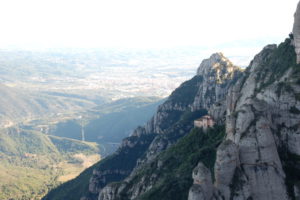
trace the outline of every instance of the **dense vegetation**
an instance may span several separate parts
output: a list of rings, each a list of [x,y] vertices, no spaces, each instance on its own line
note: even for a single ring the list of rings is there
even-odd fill
[[[49,137],[59,152],[64,153],[79,153],[90,154],[94,154],[98,152],[100,153],[99,150],[98,145],[95,143],[81,141],[73,139],[59,137],[55,136],[50,136],[49,134]]]
[[[4,129],[0,131],[0,181],[0,199],[6,200],[10,198],[23,199],[41,199],[48,191],[64,181],[69,180],[78,174],[89,165],[99,160],[99,154],[110,153],[113,149],[105,146],[105,142],[114,142],[115,146],[139,124],[142,124],[154,113],[157,106],[161,102],[158,98],[146,97],[119,100],[108,104],[104,104],[86,112],[89,117],[90,122],[86,125],[87,139],[91,141],[96,140],[100,145],[90,142],[79,141],[81,138],[81,128],[79,120],[64,120],[64,116],[57,116],[51,119],[51,116],[37,120],[33,120],[23,125],[18,128]],[[57,135],[46,135],[34,130],[40,130],[45,125],[50,126],[50,132]],[[21,93],[8,90],[5,86],[4,90],[13,97]],[[83,174],[88,174],[83,182],[88,183],[91,170],[86,170]],[[23,102],[21,97],[20,106],[28,108]],[[71,113],[70,117],[78,117],[77,113]],[[40,101],[40,106],[47,106],[44,101]],[[66,98],[62,95],[57,95],[57,99]],[[33,113],[29,106],[28,114]],[[102,136],[102,140],[99,140],[98,136]],[[100,118],[91,118],[100,115]],[[27,94],[23,96],[30,99]],[[54,124],[63,120],[64,121],[55,125]],[[101,146],[101,152],[98,150]],[[43,96],[38,98],[45,98]]]
[[[47,191],[55,186],[59,183],[58,178],[66,173],[64,169],[63,165],[74,160],[73,155],[80,153],[88,155],[93,154],[97,154],[99,150],[96,144],[56,137],[48,137],[47,135],[34,131],[19,130],[16,128],[12,128],[8,129],[0,129],[0,181],[0,200],[12,199],[30,200],[28,199],[40,199]]]
[[[77,199],[79,200],[81,196],[86,194],[88,192],[89,182],[90,179],[92,175],[94,169],[96,169],[101,162],[100,162],[83,171],[79,176],[74,179],[67,182],[53,189],[44,197],[43,196],[43,200],[55,200],[70,199],[70,193],[73,197],[73,199]],[[104,159],[103,162],[105,162]]]
[[[298,166],[299,166],[300,162],[300,158],[299,156],[288,152],[286,148],[284,147],[283,147],[279,149],[279,153],[280,157],[283,162],[283,168],[285,172],[286,176],[286,179],[285,179],[287,187],[288,193],[292,200],[296,200],[295,193],[295,189],[294,185],[299,185],[300,175],[300,170]]]
[[[201,84],[203,77],[201,76],[194,76],[192,79],[187,81],[182,84],[173,92],[172,93],[169,98],[168,101],[170,101],[174,103],[179,103],[183,105],[187,105],[191,104],[194,99],[193,97],[195,96],[198,90],[199,84]]]
[[[132,148],[128,147],[124,147],[114,154],[109,156],[90,168],[86,170],[82,173],[76,178],[50,191],[44,199],[47,200],[54,200],[69,199],[71,195],[73,199],[80,199],[81,196],[86,195],[93,195],[88,193],[88,188],[89,180],[91,177],[93,169],[102,170],[107,170],[109,175],[109,171],[119,170],[125,172],[121,175],[115,176],[114,174],[106,176],[107,181],[111,182],[115,181],[119,181],[123,179],[128,176],[132,169],[135,167],[137,159],[142,156],[142,155],[148,147],[152,140],[153,140],[154,136],[153,134],[148,134],[150,135],[145,135],[141,137],[133,137],[127,138],[133,143],[139,143]]]
[[[213,173],[213,169],[216,157],[216,149],[223,139],[225,134],[225,130],[223,126],[218,126],[213,128],[212,128],[205,132],[201,129],[195,128],[187,135],[181,139],[173,146],[166,151],[162,153],[152,162],[146,166],[143,166],[143,170],[139,171],[139,173],[135,175],[135,178],[128,184],[139,182],[141,177],[143,177],[145,182],[154,174],[157,179],[152,189],[141,196],[139,199],[148,200],[152,199],[169,200],[169,199],[176,200],[186,200],[190,186],[192,185],[192,171],[199,161],[203,162]],[[125,193],[122,199],[127,199]]]
[[[280,80],[280,79],[287,70],[292,68],[294,71],[293,77],[299,78],[300,71],[298,66],[300,66],[296,64],[296,55],[295,50],[291,43],[292,43],[291,39],[286,39],[285,42],[281,43],[276,49],[272,49],[266,50],[262,53],[266,54],[262,56],[266,57],[265,58],[259,67],[260,67],[260,72],[257,77],[256,76],[257,81],[262,83],[258,89],[257,88],[257,92],[265,88],[276,81]],[[280,94],[280,91],[283,90],[289,91],[291,88],[287,80],[287,82],[283,83],[283,82],[278,83],[278,94]],[[267,75],[268,73],[272,74],[268,77]]]

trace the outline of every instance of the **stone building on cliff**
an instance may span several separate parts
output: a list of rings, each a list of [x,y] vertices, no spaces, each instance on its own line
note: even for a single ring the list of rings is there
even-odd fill
[[[215,126],[214,125],[215,123],[212,117],[208,115],[206,115],[198,119],[194,120],[194,126],[199,128],[203,128],[205,130],[209,127]]]

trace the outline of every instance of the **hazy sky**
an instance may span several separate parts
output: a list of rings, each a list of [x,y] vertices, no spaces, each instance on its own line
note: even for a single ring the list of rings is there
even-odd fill
[[[199,45],[204,46],[226,44],[233,42],[244,41],[278,42],[286,37],[292,29],[293,16],[298,0],[199,0],[193,1],[187,0],[62,0],[0,0],[0,48],[5,48],[9,46],[24,47],[103,47],[112,46],[135,47],[161,47]]]

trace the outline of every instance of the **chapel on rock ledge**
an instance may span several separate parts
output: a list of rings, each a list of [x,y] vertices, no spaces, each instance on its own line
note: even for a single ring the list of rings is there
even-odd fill
[[[212,117],[208,115],[206,115],[198,119],[194,120],[194,126],[199,128],[203,128],[205,130],[210,127],[214,126],[215,123]]]

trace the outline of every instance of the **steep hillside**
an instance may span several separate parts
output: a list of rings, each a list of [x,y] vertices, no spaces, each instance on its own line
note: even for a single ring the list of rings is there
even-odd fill
[[[72,140],[66,138],[50,137],[41,133],[32,131],[26,131],[14,128],[0,129],[0,180],[0,199],[6,200],[11,199],[39,199],[50,189],[61,182],[61,177],[66,176],[75,176],[88,166],[82,166],[85,160],[80,158],[91,158],[96,155],[98,155],[99,150],[96,144],[92,143],[84,143],[80,141]],[[94,157],[94,163],[98,160]],[[70,171],[72,168],[73,172]]]
[[[8,127],[10,128],[1,130],[0,139],[0,168],[3,169],[0,178],[8,181],[3,181],[0,185],[0,199],[16,198],[17,199],[27,199],[34,198],[39,199],[51,188],[61,183],[76,177],[79,173],[99,160],[100,156],[108,155],[115,150],[122,138],[129,135],[130,131],[139,124],[143,124],[155,111],[159,100],[158,98],[138,98],[122,100],[108,104],[99,105],[95,107],[96,104],[89,100],[76,96],[67,96],[56,94],[29,92],[22,90],[1,85],[0,88],[1,95],[0,102],[1,117],[0,122],[3,127]],[[86,114],[88,122],[85,127],[86,136],[86,140],[90,142],[81,142],[81,121],[77,118],[81,114]],[[94,129],[100,125],[103,125],[103,130]],[[113,124],[115,129],[110,131],[107,131]],[[99,146],[92,142],[98,142]],[[76,117],[76,121],[71,119]],[[48,134],[39,133],[41,131]],[[97,137],[102,135],[102,139]],[[101,151],[97,148],[101,147]]]
[[[26,120],[33,120],[37,118],[47,117],[56,115],[60,113],[66,112],[67,113],[71,111],[74,112],[79,111],[96,106],[94,102],[84,99],[51,95],[38,92],[32,92],[16,88],[8,87],[2,84],[0,84],[0,125],[6,127],[8,127],[16,123]]]
[[[85,140],[89,141],[100,143],[102,148],[101,155],[107,155],[115,151],[121,142],[123,138],[128,137],[137,126],[145,123],[155,112],[159,104],[161,104],[164,100],[152,97],[138,97],[134,98],[123,99],[101,105],[94,108],[85,115],[93,115],[94,117],[86,121],[84,126]],[[49,127],[49,134],[65,137],[76,139],[81,139],[81,121],[77,119],[69,119],[71,120],[62,121]]]
[[[151,199],[170,199],[175,200],[186,199],[189,189],[189,187],[192,183],[192,178],[190,173],[200,160],[213,171],[213,169],[216,156],[216,148],[224,138],[225,130],[224,126],[218,126],[205,132],[201,129],[196,128],[192,129],[190,133],[182,138],[174,145],[160,154],[154,159],[146,165],[145,165],[123,181],[118,183],[113,183],[103,189],[99,197],[101,199],[135,199],[135,198],[148,200]]]
[[[247,69],[242,72],[220,53],[212,55],[209,59],[203,61],[197,71],[197,76],[183,84],[173,92],[166,102],[159,107],[157,112],[151,120],[143,127],[138,127],[131,137],[125,138],[117,153],[102,161],[83,173],[74,180],[51,191],[44,199],[117,200],[152,200],[156,199],[169,200],[287,200],[296,200],[300,198],[300,97],[299,28],[299,5],[295,15],[295,22],[293,34],[280,45],[268,45],[258,54],[254,58]],[[192,124],[193,120],[207,113],[211,114],[217,124],[208,130],[194,129]]]
[[[180,138],[189,133],[193,126],[193,120],[206,114],[209,107],[206,106],[225,98],[226,92],[220,90],[220,88],[226,90],[235,83],[238,77],[241,76],[241,70],[235,66],[226,58],[222,54],[218,53],[213,55],[209,60],[208,64],[205,62],[199,67],[208,68],[203,74],[199,74],[192,79],[184,83],[172,93],[166,102],[159,107],[157,112],[151,120],[143,127],[138,127],[131,137],[124,139],[120,148],[117,152],[108,159],[102,161],[91,169],[85,172],[75,179],[51,191],[44,199],[63,199],[69,198],[80,199],[81,196],[85,195],[87,199],[97,199],[99,193],[105,185],[113,181],[120,181],[130,174],[136,165],[150,162],[162,151],[168,148]],[[211,96],[210,100],[202,101],[205,95]],[[123,153],[131,159],[124,162]],[[92,175],[89,182],[87,177]],[[219,76],[212,76],[215,74],[219,74]],[[194,106],[196,101],[198,106]],[[138,152],[136,148],[140,149]],[[116,164],[110,164],[111,162]]]
[[[224,118],[226,113],[226,134],[225,138],[214,139],[214,134],[222,136],[223,130],[213,129],[206,132],[213,138],[205,137],[205,133],[198,138],[190,141],[186,138],[193,137],[193,132],[168,149],[149,158],[144,158],[127,178],[117,183],[112,183],[101,189],[98,200],[158,199],[187,199],[191,200],[242,199],[246,200],[251,199],[299,199],[298,191],[299,176],[299,143],[300,101],[299,97],[300,85],[300,66],[296,64],[296,54],[291,38],[278,46],[272,44],[266,47],[256,56],[242,76],[229,89],[227,98],[216,104],[208,108],[209,113],[216,113],[216,110],[226,110],[223,116]],[[210,144],[214,144],[209,151],[210,155],[203,152]],[[193,157],[193,152],[197,152],[198,158]],[[191,179],[193,171],[194,185]],[[194,149],[195,140],[198,146]],[[148,151],[152,151],[151,145]],[[178,152],[178,148],[182,150]]]
[[[215,178],[214,185],[207,186],[203,187],[201,183],[203,176],[198,180],[199,184],[196,184],[198,190],[192,189],[190,195],[190,200],[197,199],[206,194],[206,199],[277,199],[279,200],[299,198],[297,191],[299,191],[297,183],[300,179],[299,174],[299,162],[298,158],[300,145],[299,141],[300,121],[300,101],[299,97],[300,87],[300,65],[296,63],[296,58],[295,49],[291,40],[287,39],[286,41],[278,46],[274,45],[270,45],[266,47],[256,56],[247,69],[243,78],[230,90],[227,102],[226,127],[226,139],[218,149],[214,173]]]
[[[299,149],[298,138],[300,115],[300,101],[299,97],[300,89],[300,66],[296,64],[296,55],[292,40],[288,39],[278,46],[270,45],[257,55],[243,74],[236,78],[229,79],[227,92],[221,92],[220,99],[216,102],[216,92],[209,92],[210,96],[198,95],[208,88],[219,88],[210,83],[205,86],[204,76],[199,75],[180,86],[158,110],[155,115],[146,126],[136,129],[132,137],[125,139],[122,146],[117,153],[105,161],[101,162],[74,180],[75,185],[70,182],[54,190],[44,199],[61,199],[68,198],[77,199],[84,194],[86,199],[114,200],[141,199],[187,199],[191,200],[202,199],[298,199]],[[206,109],[220,124],[226,123],[226,134],[223,140],[224,130],[216,127],[204,133],[196,129],[187,135],[192,128],[191,123],[195,118],[203,115]],[[132,166],[125,171],[119,161],[126,158],[123,153],[131,157],[132,153],[128,149],[134,149],[140,145],[133,137],[139,141],[147,135],[152,137],[140,154],[126,163]],[[74,197],[68,188],[75,189],[85,185]],[[214,69],[215,64],[211,64],[209,68]],[[87,182],[89,175],[93,178]],[[205,65],[203,63],[198,71]],[[211,96],[213,100],[207,101]],[[214,84],[218,84],[217,78]],[[198,99],[198,105],[194,102]],[[193,171],[194,185],[192,180]]]

